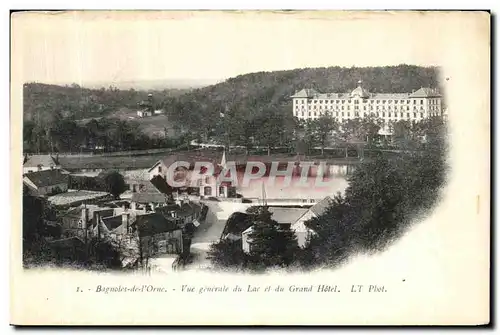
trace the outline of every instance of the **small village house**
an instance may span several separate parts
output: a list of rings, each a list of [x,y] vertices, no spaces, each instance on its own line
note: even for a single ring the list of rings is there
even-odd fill
[[[268,207],[268,209],[271,214],[271,219],[277,222],[280,227],[292,228],[290,227],[301,218],[308,210],[304,208],[298,208],[276,207]],[[242,247],[243,251],[249,253],[251,246],[251,242],[249,236],[253,230],[253,225],[246,228],[240,235],[242,243]],[[301,244],[299,241],[299,236],[297,235],[299,246],[303,247],[306,243]]]
[[[58,169],[49,170],[42,170],[35,172],[28,173],[23,176],[23,182],[27,187],[31,195],[44,196],[60,193],[67,192],[68,188],[68,176],[64,174]]]
[[[307,244],[309,239],[315,232],[311,229],[305,226],[305,222],[313,218],[318,217],[325,213],[330,206],[331,206],[332,200],[331,198],[327,196],[319,202],[310,208],[299,218],[291,225],[291,229],[295,232],[300,247],[305,247]]]
[[[41,171],[59,169],[61,169],[57,156],[56,158],[50,155],[29,155],[31,156],[26,155],[24,159],[23,166],[23,174]]]
[[[158,213],[150,213],[137,216],[135,225],[140,242],[141,254],[151,256],[149,257],[168,254],[182,254],[183,248],[182,229],[177,224],[177,220],[174,218],[169,218]]]

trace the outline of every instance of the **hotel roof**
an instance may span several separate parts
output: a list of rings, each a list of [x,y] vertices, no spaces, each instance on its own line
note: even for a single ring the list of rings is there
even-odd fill
[[[392,99],[396,100],[403,99],[418,98],[441,97],[441,95],[436,89],[426,88],[422,87],[416,91],[412,93],[372,93],[367,90],[361,86],[359,86],[349,93],[320,93],[312,89],[304,89],[291,96],[291,98],[302,98],[325,99],[350,99],[357,95],[363,98],[374,99]]]

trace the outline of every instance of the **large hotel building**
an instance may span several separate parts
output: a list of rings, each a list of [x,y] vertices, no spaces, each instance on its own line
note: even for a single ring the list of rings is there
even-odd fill
[[[419,121],[432,116],[442,115],[442,97],[437,90],[428,88],[421,88],[411,93],[371,93],[363,88],[360,81],[357,86],[352,92],[346,93],[320,93],[312,89],[303,89],[292,96],[293,102],[293,115],[299,119],[317,119],[322,113],[328,113],[339,121],[342,122],[349,119],[362,118],[370,114],[383,120],[385,125],[380,132],[382,134],[391,134],[391,121],[395,122],[401,120]]]

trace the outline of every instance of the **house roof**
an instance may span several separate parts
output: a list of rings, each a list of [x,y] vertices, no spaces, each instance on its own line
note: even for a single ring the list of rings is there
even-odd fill
[[[150,203],[164,203],[167,201],[165,195],[159,192],[141,192],[139,193],[134,193],[132,196],[131,201],[134,202],[147,204]]]
[[[396,100],[412,98],[437,97],[441,97],[441,95],[436,89],[426,88],[422,88],[412,93],[371,93],[367,90],[359,85],[354,90],[349,93],[320,93],[314,90],[310,89],[304,89],[295,94],[290,97],[293,98],[303,98],[326,99],[349,99],[355,95],[358,95],[364,98],[379,99],[392,99]]]
[[[80,191],[68,192],[58,194],[48,197],[49,202],[55,205],[62,206],[69,205],[77,203],[86,201],[99,199],[104,198],[110,196],[110,194],[106,192],[83,191],[81,189]]]
[[[24,162],[23,167],[36,167],[40,166],[45,167],[57,166],[59,165],[55,158],[50,155],[31,155],[33,156],[28,156],[26,161]]]
[[[150,214],[138,215],[136,218],[136,223],[139,233],[139,237],[147,236],[151,236],[156,234],[165,232],[172,231],[179,229],[175,221],[167,218],[159,213],[148,213]]]
[[[142,180],[146,181],[149,180],[149,174],[147,169],[140,169],[136,170],[124,171],[123,173],[124,179],[129,180]]]
[[[34,172],[25,174],[25,178],[29,179],[32,183],[38,187],[43,187],[55,185],[60,184],[68,184],[68,175],[63,174],[57,169],[53,170],[47,170]]]
[[[269,207],[268,209],[272,214],[271,218],[280,224],[292,224],[294,223],[307,212],[308,209],[304,208],[297,208],[275,207]]]
[[[239,235],[248,228],[253,225],[254,220],[254,215],[246,213],[238,212],[233,212],[229,217],[227,221],[223,231],[222,236],[225,236],[230,233],[234,234]]]
[[[359,85],[351,92],[351,96],[353,96],[357,95],[361,97],[366,98],[370,96],[370,93],[360,85]]]
[[[317,203],[308,210],[312,211],[315,215],[319,216],[323,214],[329,207],[331,205],[332,199],[328,196]]]
[[[123,221],[122,220],[122,215],[116,215],[118,216],[113,216],[102,218],[102,221],[105,226],[111,231],[117,228],[122,225]]]
[[[149,184],[161,193],[165,194],[169,194],[172,192],[172,188],[169,186],[164,178],[160,176],[155,176],[150,180]]]
[[[201,207],[193,203],[183,203],[180,207],[177,213],[178,216],[180,217],[184,217],[192,215],[194,215],[197,211],[198,209],[198,212],[201,211]]]

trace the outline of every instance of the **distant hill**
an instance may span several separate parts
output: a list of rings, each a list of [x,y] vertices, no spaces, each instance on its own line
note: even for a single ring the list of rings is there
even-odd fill
[[[271,107],[289,111],[291,102],[290,96],[300,89],[307,88],[313,88],[320,92],[349,92],[356,87],[359,80],[363,80],[363,86],[371,92],[387,93],[392,92],[396,93],[409,92],[424,87],[438,88],[438,67],[422,67],[410,65],[399,65],[397,66],[353,68],[332,67],[296,69],[292,70],[251,73],[231,78],[221,83],[194,90],[185,94],[167,99],[164,104],[172,120],[180,124],[194,129],[201,124],[211,123],[218,118],[220,112],[229,112],[251,114]]]
[[[138,90],[132,89],[125,90],[114,87],[95,89],[81,87],[75,84],[62,86],[49,84],[37,83],[26,83],[23,88],[23,115],[25,120],[30,120],[49,123],[55,120],[63,117],[75,120],[94,117],[101,117],[124,107],[134,109],[138,108],[137,105],[141,100],[147,100],[148,94],[152,93],[155,102],[159,104],[167,98],[177,96],[190,91],[191,89]]]
[[[164,80],[144,80],[124,81],[114,82],[113,85],[119,89],[127,90],[132,88],[136,90],[162,90],[167,89],[173,92],[178,91],[180,92],[203,87],[215,84],[222,80],[210,79],[201,79],[197,80],[193,79],[166,79]],[[103,82],[94,82],[83,85],[87,87],[101,89],[99,88],[109,86],[109,83]]]

